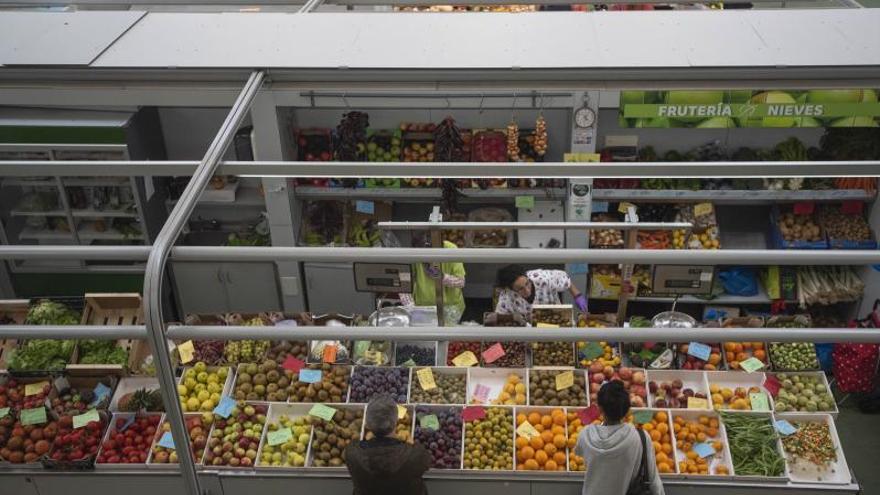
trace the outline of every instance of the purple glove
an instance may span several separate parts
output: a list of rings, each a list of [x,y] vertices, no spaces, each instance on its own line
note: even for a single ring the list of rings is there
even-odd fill
[[[436,267],[430,263],[424,263],[424,267],[427,274],[430,278],[436,279],[440,277],[440,273],[439,267]]]
[[[587,300],[585,294],[579,294],[575,299],[574,303],[581,312],[585,314],[587,313]]]

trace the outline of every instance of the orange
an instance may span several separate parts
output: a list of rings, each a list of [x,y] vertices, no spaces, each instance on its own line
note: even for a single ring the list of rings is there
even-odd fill
[[[717,418],[711,418],[709,423],[710,427],[714,428],[718,428],[719,426],[719,422]]]
[[[729,473],[728,472],[727,467],[723,465],[720,465],[715,468],[715,474],[721,475],[725,475]]]
[[[517,464],[516,469],[517,470],[525,470],[525,465],[523,464]]]
[[[735,344],[731,342],[727,342],[725,343],[724,344],[724,350],[727,351],[731,351],[731,352],[735,351]]]
[[[731,364],[734,362],[735,362],[735,353],[731,351],[727,351],[725,354],[725,356],[728,362]]]
[[[544,451],[543,450],[535,451],[535,455],[534,459],[537,463],[539,466],[543,466],[547,461],[549,458],[548,454]]]
[[[752,343],[748,342],[744,342],[743,344],[742,342],[743,349],[748,350],[752,348]]]
[[[642,425],[642,429],[645,431],[649,432],[653,430],[654,429],[654,425],[653,422],[649,422]]]
[[[709,417],[704,415],[700,415],[702,416],[699,416],[699,424],[704,425],[708,425],[709,423]]]
[[[740,361],[744,361],[749,358],[748,357],[745,353],[741,352],[738,352],[736,356],[736,361],[742,362]]]
[[[545,430],[541,432],[541,437],[545,444],[546,443],[551,443],[553,440],[554,435],[552,431],[548,430]]]
[[[743,349],[743,347],[741,343],[735,343],[734,348],[734,352],[737,353],[742,353]]]
[[[577,437],[576,436],[572,436],[571,438],[570,436],[567,442],[567,447],[570,449],[574,449],[576,446],[577,441]]]
[[[565,453],[561,452],[556,452],[553,456],[552,460],[558,464],[556,465],[565,465],[566,459]]]
[[[563,435],[564,437],[565,431],[564,427],[558,425],[554,425],[551,429],[551,431],[555,437],[557,435]]]
[[[553,443],[546,443],[543,449],[548,455],[552,455],[556,453],[558,450],[555,444]]]
[[[709,357],[708,363],[714,366],[719,364],[721,362],[721,358],[720,354],[715,353],[711,353]]]
[[[541,423],[541,417],[540,413],[534,412],[533,412],[528,415],[527,419],[533,426],[537,425]]]
[[[544,431],[544,426],[539,423],[540,424],[534,425],[533,425],[536,431],[540,432],[539,433]]]
[[[517,426],[521,425],[523,422],[527,421],[527,417],[525,414],[521,413],[520,412],[517,416],[516,421]]]
[[[558,434],[553,437],[553,444],[558,448],[565,448],[566,444],[566,439],[564,435],[562,434]]]
[[[718,441],[713,441],[715,442],[712,442],[713,449],[717,452],[721,451],[723,448],[722,442]]]
[[[655,452],[658,452],[662,450],[662,445],[657,441],[652,441],[652,445],[653,447]]]
[[[666,423],[668,420],[668,416],[666,412],[661,411],[656,413],[655,418],[658,422],[662,423]]]
[[[543,415],[541,419],[541,424],[546,428],[550,428],[553,424],[553,419],[548,415]]]
[[[659,463],[657,467],[659,472],[662,473],[669,473],[673,472],[669,464],[664,462],[665,463]]]
[[[659,423],[657,426],[657,431],[658,431],[663,434],[668,433],[669,429],[668,425],[665,421],[667,420],[663,420],[663,422]]]
[[[766,361],[766,354],[764,350],[754,350],[753,353],[754,357],[762,361]]]
[[[662,444],[662,450],[665,454],[669,455],[673,453],[672,445],[669,443],[666,443]]]
[[[763,350],[764,348],[764,343],[762,342],[756,342],[752,343],[752,348],[755,350]]]
[[[692,451],[688,451],[686,455],[687,459],[694,460],[698,457],[698,454],[694,451],[690,450]]]
[[[712,438],[714,438],[718,436],[719,431],[715,428],[710,427],[706,432],[707,437]]]
[[[529,443],[527,438],[522,436],[517,436],[515,444],[517,449],[521,449],[527,446],[528,446]]]
[[[534,436],[536,437],[532,437],[529,441],[531,447],[536,451],[543,448],[544,446],[544,442],[541,436]]]
[[[544,465],[544,470],[549,471],[556,471],[557,469],[557,463],[553,460],[548,460]]]
[[[540,466],[539,465],[534,459],[528,459],[524,464],[526,470],[538,470]]]
[[[566,423],[566,419],[564,415],[565,414],[558,414],[552,418],[554,424],[560,426],[564,426]]]
[[[653,441],[660,441],[662,437],[662,435],[660,431],[656,430],[652,430],[651,432],[650,430],[650,436]]]
[[[535,450],[530,446],[526,446],[521,448],[519,452],[519,459],[525,461],[534,458],[535,454]]]
[[[663,434],[661,438],[661,442],[666,443],[670,443],[671,441],[671,436],[667,433],[668,434]]]

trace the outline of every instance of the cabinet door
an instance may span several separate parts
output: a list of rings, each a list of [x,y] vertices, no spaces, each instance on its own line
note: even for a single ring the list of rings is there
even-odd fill
[[[226,284],[228,303],[228,311],[250,313],[281,310],[279,280],[274,262],[242,262],[240,263],[226,263],[222,264],[223,277]]]
[[[222,273],[222,267],[221,263],[199,262],[172,262],[172,271],[177,298],[182,314],[189,314],[220,313],[228,311],[228,305],[226,283]]]
[[[334,312],[345,314],[358,313],[368,315],[375,311],[375,296],[371,293],[360,293],[355,290],[353,268],[353,263],[304,263],[308,305],[309,311],[319,314],[323,313]]]

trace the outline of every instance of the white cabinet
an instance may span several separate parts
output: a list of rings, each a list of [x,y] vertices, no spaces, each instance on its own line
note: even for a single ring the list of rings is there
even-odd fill
[[[182,313],[204,313],[281,311],[281,306],[277,272],[274,262],[211,263],[207,262],[172,262],[172,271],[179,305]]]

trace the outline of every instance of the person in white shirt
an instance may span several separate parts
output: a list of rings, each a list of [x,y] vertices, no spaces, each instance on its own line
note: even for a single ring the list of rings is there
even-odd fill
[[[499,314],[519,314],[530,317],[533,304],[561,304],[560,292],[568,291],[574,299],[575,306],[583,313],[587,313],[587,298],[572,282],[568,274],[563,270],[537,269],[527,271],[519,265],[508,265],[498,271],[498,283],[502,290],[498,298],[495,311]]]

